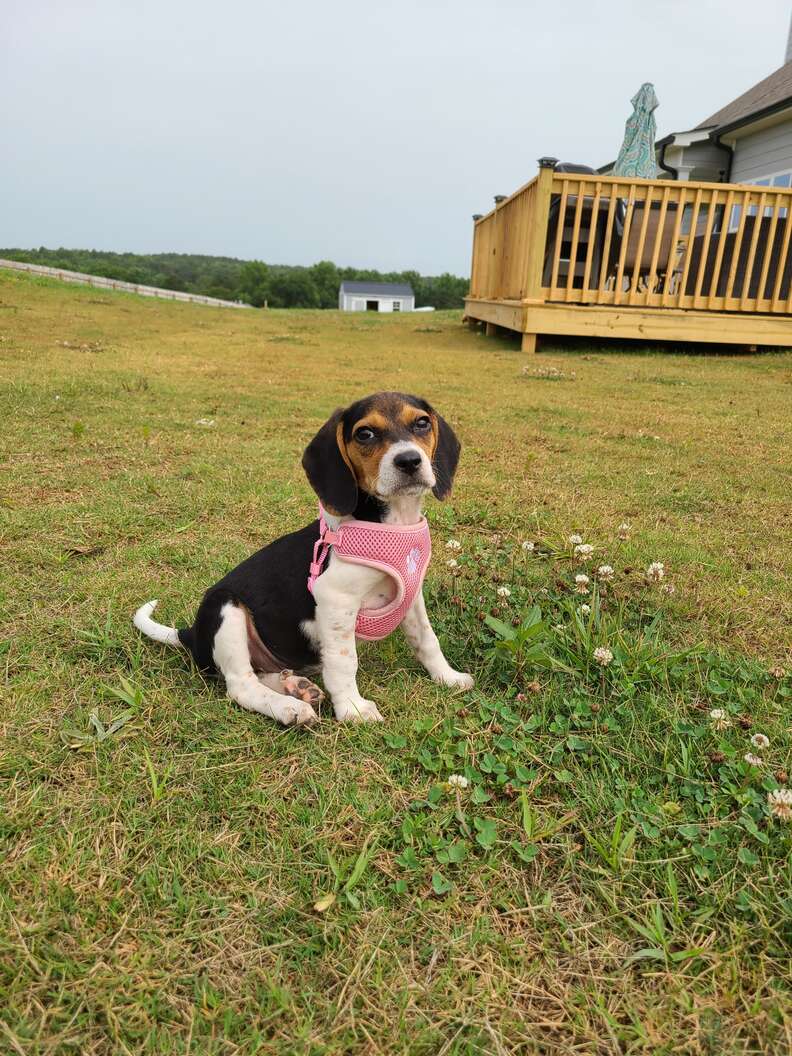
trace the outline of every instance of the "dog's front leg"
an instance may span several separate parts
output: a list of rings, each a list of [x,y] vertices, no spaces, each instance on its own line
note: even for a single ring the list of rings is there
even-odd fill
[[[362,599],[379,576],[369,568],[351,565],[339,567],[342,563],[332,559],[327,571],[316,581],[314,592],[316,602],[315,631],[320,651],[324,686],[331,698],[336,716],[340,721],[382,721],[382,716],[373,701],[362,698],[356,682],[358,663],[355,640],[355,626]]]
[[[432,679],[440,684],[465,690],[471,689],[475,681],[470,674],[457,671],[450,666],[443,653],[436,635],[428,618],[422,591],[416,597],[411,607],[405,615],[402,625],[407,639],[416,657],[425,668]]]

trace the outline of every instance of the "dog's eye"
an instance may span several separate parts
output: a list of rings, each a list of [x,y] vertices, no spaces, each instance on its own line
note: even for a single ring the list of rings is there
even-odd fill
[[[413,430],[417,432],[425,432],[431,428],[431,423],[428,417],[423,416],[416,419],[413,423]]]
[[[355,436],[356,440],[362,443],[371,443],[376,437],[374,430],[368,427],[362,427],[356,431]]]

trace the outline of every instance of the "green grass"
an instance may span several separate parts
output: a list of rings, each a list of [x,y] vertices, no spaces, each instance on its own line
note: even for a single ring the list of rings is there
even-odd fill
[[[792,1046],[790,825],[769,818],[766,794],[784,783],[790,766],[789,708],[789,639],[792,560],[789,525],[792,355],[689,356],[658,350],[549,345],[529,364],[514,343],[470,334],[455,314],[377,319],[313,312],[234,312],[150,301],[0,274],[0,368],[3,384],[1,725],[0,1051],[27,1054],[476,1053],[788,1053]],[[140,601],[159,596],[161,619],[187,623],[204,588],[253,549],[314,516],[315,501],[299,469],[301,450],[331,409],[369,391],[390,387],[423,393],[456,425],[465,449],[452,501],[430,508],[436,554],[427,587],[432,616],[450,661],[475,672],[478,688],[463,699],[426,681],[399,636],[361,650],[361,688],[386,714],[384,727],[343,727],[326,714],[315,732],[287,731],[235,707],[176,654],[139,639],[129,620]],[[571,532],[594,544],[590,594],[575,595]],[[761,769],[743,762],[753,732],[770,736]],[[662,584],[647,585],[643,571],[656,559],[667,566]],[[460,540],[457,570],[446,568],[448,538]],[[614,582],[598,585],[593,567],[612,564]],[[600,645],[615,655],[604,669],[592,657]],[[718,730],[710,709],[723,708],[728,725]],[[467,777],[467,789],[447,785],[452,772]]]

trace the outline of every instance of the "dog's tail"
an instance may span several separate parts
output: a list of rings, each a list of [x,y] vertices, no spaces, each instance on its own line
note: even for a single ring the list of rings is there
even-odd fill
[[[179,648],[183,647],[177,628],[165,626],[153,620],[151,616],[158,603],[156,599],[142,605],[136,612],[133,618],[133,623],[136,628],[153,640],[174,647]]]

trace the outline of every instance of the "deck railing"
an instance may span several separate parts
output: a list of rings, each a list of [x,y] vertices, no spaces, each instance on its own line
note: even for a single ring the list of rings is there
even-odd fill
[[[634,179],[557,172],[547,163],[539,175],[475,223],[470,298],[525,303],[549,303],[782,314],[792,313],[792,190],[746,185]]]

